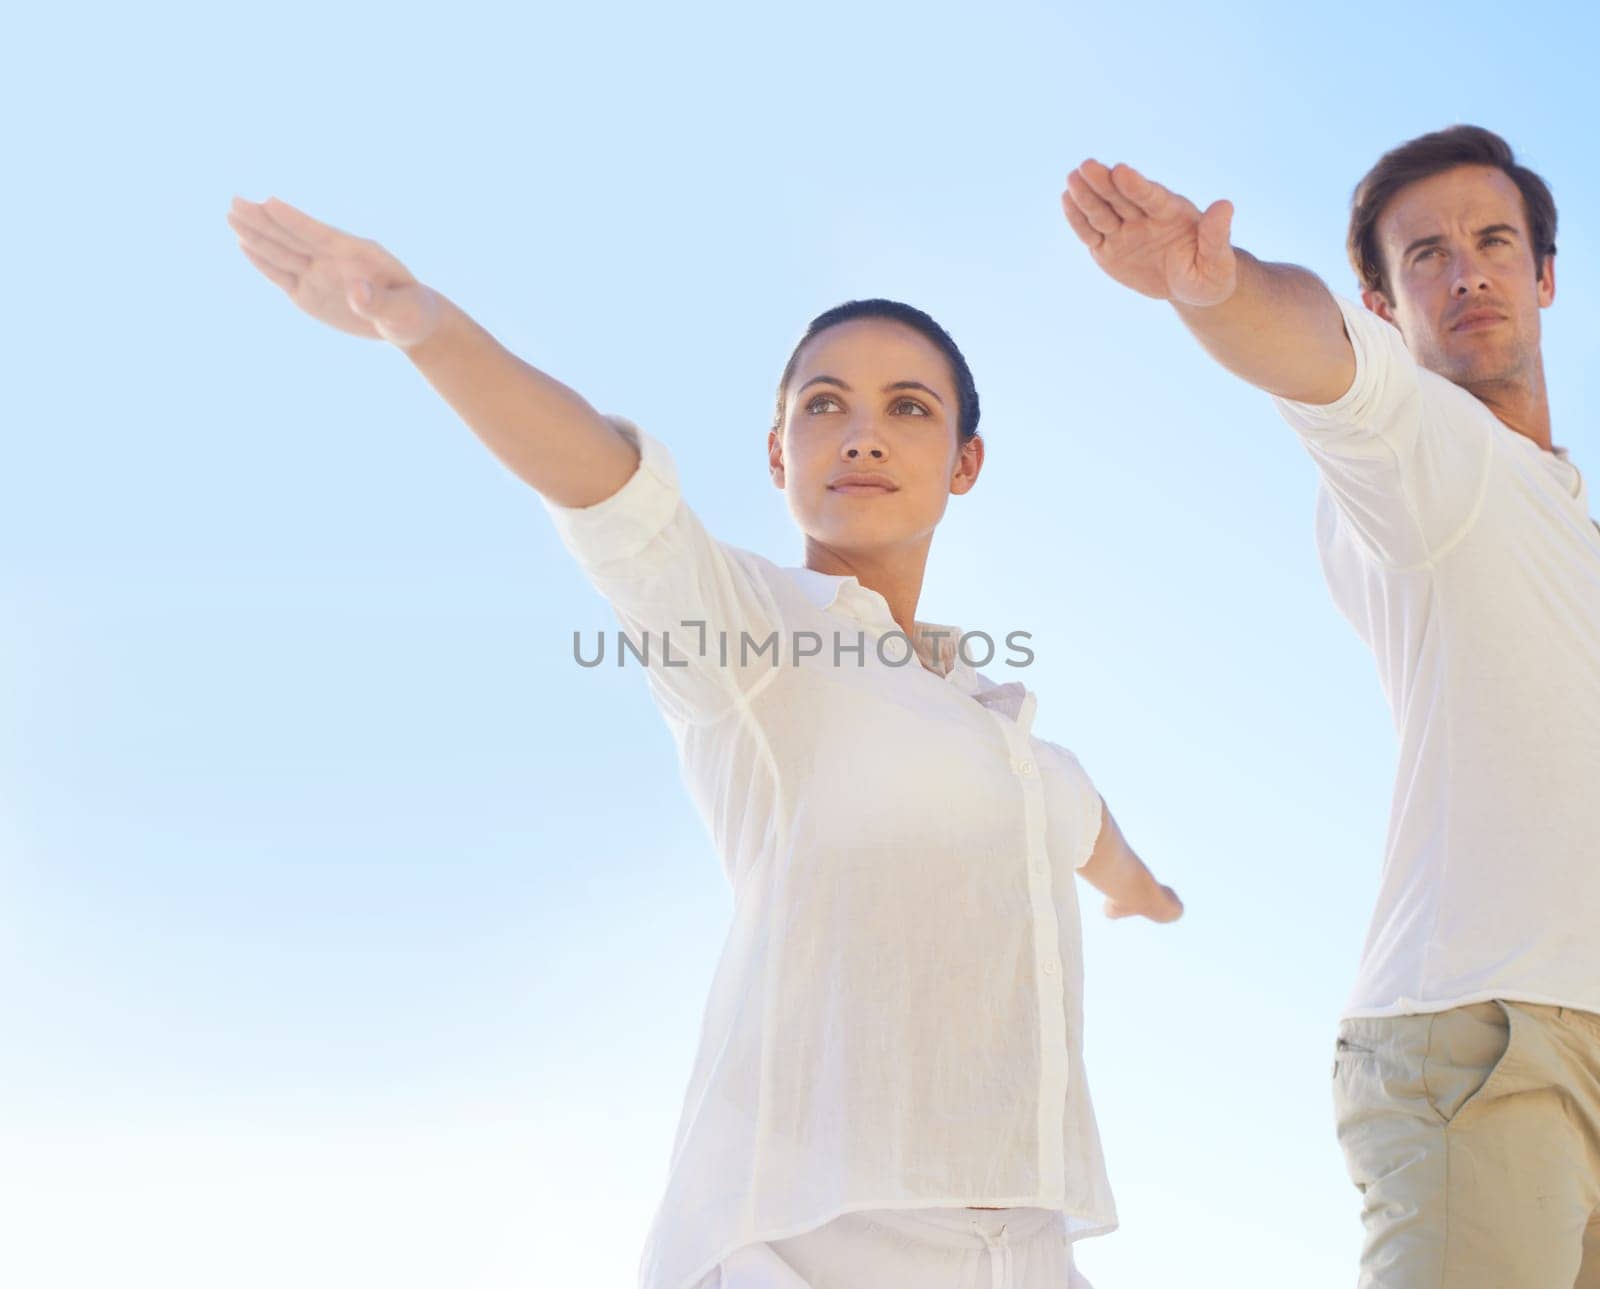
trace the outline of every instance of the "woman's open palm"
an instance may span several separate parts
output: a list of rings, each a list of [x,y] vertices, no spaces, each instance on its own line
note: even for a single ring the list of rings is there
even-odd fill
[[[360,238],[317,220],[274,196],[259,204],[235,196],[227,217],[247,258],[306,314],[339,330],[361,337],[384,340],[405,349],[431,335],[440,315],[438,296],[415,279],[401,262],[373,240]]]

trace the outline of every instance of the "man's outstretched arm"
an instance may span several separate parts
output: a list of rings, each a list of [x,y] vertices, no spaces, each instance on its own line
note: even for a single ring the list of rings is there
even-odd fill
[[[1089,159],[1069,176],[1062,203],[1068,222],[1098,264],[1115,281],[1152,298],[1167,300],[1209,353],[1231,372],[1268,392],[1296,402],[1323,404],[1335,402],[1350,388],[1355,376],[1355,357],[1337,303],[1317,276],[1294,265],[1265,263],[1230,245],[1232,203],[1219,200],[1202,212],[1193,203],[1121,164],[1111,169]]]

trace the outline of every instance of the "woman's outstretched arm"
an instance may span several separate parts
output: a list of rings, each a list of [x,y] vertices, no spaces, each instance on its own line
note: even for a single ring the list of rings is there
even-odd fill
[[[258,204],[235,197],[227,218],[246,257],[307,315],[349,334],[386,341],[398,347],[501,462],[528,485],[559,506],[586,507],[612,496],[635,473],[639,451],[573,390],[519,359],[445,296],[417,281],[401,262],[373,240],[360,238],[321,222],[275,197]]]
[[[1113,918],[1141,915],[1157,922],[1171,922],[1182,916],[1183,904],[1171,887],[1160,883],[1128,844],[1110,811],[1102,799],[1102,826],[1090,857],[1077,872],[1106,896],[1105,914]]]

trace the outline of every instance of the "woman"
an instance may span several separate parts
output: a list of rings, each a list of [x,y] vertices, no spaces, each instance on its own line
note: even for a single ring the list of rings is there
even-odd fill
[[[915,619],[933,532],[951,497],[972,490],[985,457],[972,374],[950,337],[924,313],[890,301],[851,302],[814,320],[785,367],[768,444],[770,471],[804,536],[804,566],[786,567],[712,539],[680,497],[668,449],[627,420],[599,415],[578,394],[515,358],[443,295],[421,284],[384,248],[321,223],[275,198],[259,204],[236,198],[228,218],[248,259],[308,315],[346,332],[395,344],[507,467],[539,493],[566,545],[627,627],[735,894],[733,922],[714,978],[663,1198],[640,1264],[643,1289],[765,1289],[1077,1285],[1070,1242],[1117,1224],[1082,1068],[1081,950],[1074,870],[1107,895],[1107,914],[1173,921],[1183,906],[1134,855],[1073,755],[1030,733],[1036,699],[1019,681],[997,684],[970,666],[958,629]]]

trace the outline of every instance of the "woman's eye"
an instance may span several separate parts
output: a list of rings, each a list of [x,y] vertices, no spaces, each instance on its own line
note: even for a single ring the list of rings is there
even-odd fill
[[[832,396],[826,395],[818,395],[808,402],[806,406],[806,410],[811,413],[815,413],[819,411],[822,404],[832,404],[837,407],[837,402]]]
[[[928,409],[915,400],[908,397],[899,400],[893,405],[896,410],[908,407],[913,409],[913,414],[919,414],[925,416],[929,415]]]

